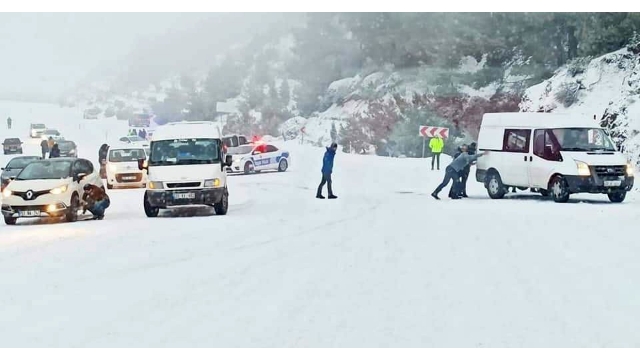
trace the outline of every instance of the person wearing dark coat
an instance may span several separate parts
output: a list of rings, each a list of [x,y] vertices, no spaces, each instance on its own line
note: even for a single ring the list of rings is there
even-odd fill
[[[42,159],[46,159],[46,156],[50,149],[49,148],[48,141],[43,139],[40,144],[42,153]]]
[[[458,199],[459,197],[459,183],[454,181],[454,183],[451,187],[449,192],[448,197],[452,199]],[[456,153],[454,154],[453,159],[455,159],[461,155],[463,151],[463,147],[461,146],[460,145],[457,149]],[[467,145],[462,145],[465,146]]]
[[[103,160],[106,160],[108,152],[109,146],[106,144],[102,144],[99,150],[99,163],[102,163]]]
[[[334,158],[336,154],[337,148],[337,143],[332,143],[330,147],[327,147],[323,159],[323,165],[321,170],[322,174],[322,179],[320,184],[317,190],[316,198],[320,199],[324,199],[326,198],[322,195],[322,191],[325,184],[327,184],[328,192],[328,199],[336,199],[337,197],[332,190],[332,181],[331,176],[334,162]]]
[[[461,178],[459,184],[459,188],[458,195],[461,197],[468,197],[466,190],[466,186],[470,171],[471,165],[474,163],[470,163],[462,170],[461,174]],[[475,155],[477,151],[477,145],[474,141],[468,147],[467,153],[470,155]]]
[[[438,196],[439,192],[445,187],[446,187],[451,180],[453,180],[454,184],[453,186],[455,187],[461,175],[462,170],[468,165],[475,161],[480,157],[489,154],[485,151],[484,153],[480,153],[473,155],[463,152],[448,165],[445,170],[445,174],[444,178],[442,182],[434,191],[431,195],[433,197],[437,200],[441,200]],[[453,199],[460,199],[457,196]],[[463,146],[463,150],[465,150]]]
[[[60,156],[60,151],[59,147],[57,143],[55,143],[51,149],[49,154],[49,158],[59,158]]]

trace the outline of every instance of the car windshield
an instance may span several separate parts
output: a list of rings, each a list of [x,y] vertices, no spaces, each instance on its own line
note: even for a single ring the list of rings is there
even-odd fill
[[[220,151],[221,141],[218,139],[175,139],[171,140],[154,141],[151,146],[151,156],[149,166],[177,165],[202,164],[212,164],[220,161]]]
[[[129,140],[133,142],[136,142],[145,141],[145,140],[139,137],[129,137]]]
[[[68,151],[75,148],[76,147],[74,142],[70,141],[67,141],[63,142],[58,142],[59,148],[59,149],[64,151]]]
[[[70,176],[72,161],[37,161],[29,164],[24,168],[16,178],[16,180],[25,180],[48,179],[63,179]]]
[[[4,144],[7,145],[14,145],[19,144],[21,143],[20,139],[16,138],[8,138],[4,140]]]
[[[32,127],[34,129],[44,129],[45,127],[45,125],[43,124],[33,124]]]
[[[616,151],[615,147],[608,136],[603,129],[597,128],[561,128],[557,129],[552,129],[552,131],[558,141],[562,151]]]
[[[251,145],[243,145],[245,146],[241,146],[228,148],[228,154],[234,155],[247,154],[251,152],[253,148],[253,146]]]
[[[14,158],[6,165],[6,169],[21,169],[23,168],[30,163],[34,161],[36,161],[40,159],[39,157],[16,157],[18,158]]]
[[[140,159],[145,160],[147,155],[143,149],[114,149],[109,151],[109,162],[135,162]]]

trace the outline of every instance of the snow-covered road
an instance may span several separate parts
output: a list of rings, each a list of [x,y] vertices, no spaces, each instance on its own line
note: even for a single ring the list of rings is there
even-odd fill
[[[313,197],[320,175],[322,149],[285,144],[292,152],[293,162],[289,172],[230,177],[230,208],[227,216],[215,216],[205,209],[190,217],[174,217],[169,213],[155,219],[146,218],[142,209],[142,189],[108,191],[113,202],[104,220],[72,223],[21,220],[17,226],[0,226],[0,346],[7,347],[549,347],[638,347],[640,307],[636,286],[640,281],[639,242],[634,224],[639,221],[638,197],[634,194],[621,204],[610,204],[605,196],[577,196],[568,204],[556,204],[525,192],[500,201],[490,200],[481,185],[470,179],[469,199],[437,202],[428,195],[441,179],[442,172],[431,171],[424,160],[354,156],[340,153],[336,157],[334,185],[339,200],[318,200]],[[23,138],[33,113],[41,110],[40,119],[78,143],[81,155],[94,161],[101,142],[126,128],[126,123],[114,120],[82,121],[79,111],[42,106],[0,103],[0,119],[8,106],[17,125],[15,133]]]

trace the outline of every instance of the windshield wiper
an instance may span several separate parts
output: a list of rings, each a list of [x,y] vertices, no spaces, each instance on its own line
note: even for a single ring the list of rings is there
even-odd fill
[[[564,147],[560,150],[565,151],[589,151],[588,149],[576,147]]]

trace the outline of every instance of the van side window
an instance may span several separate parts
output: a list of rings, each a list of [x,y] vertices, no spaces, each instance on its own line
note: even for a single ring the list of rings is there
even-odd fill
[[[530,142],[531,130],[521,129],[506,129],[504,133],[503,144],[503,151],[509,152],[513,152],[528,153],[529,149]]]
[[[533,151],[534,155],[538,156],[546,160],[553,161],[561,161],[560,151],[559,153],[560,146],[555,136],[551,130],[535,130],[534,134],[534,138]]]

